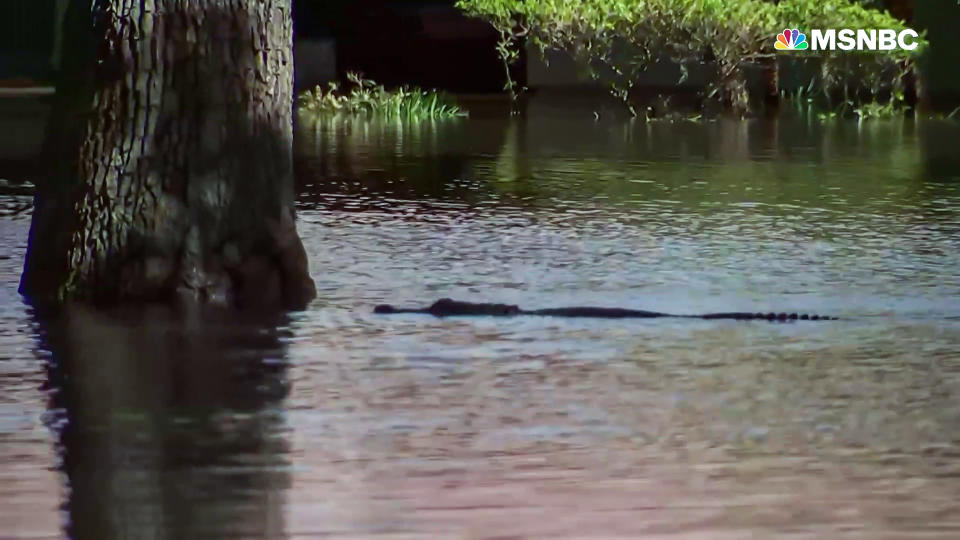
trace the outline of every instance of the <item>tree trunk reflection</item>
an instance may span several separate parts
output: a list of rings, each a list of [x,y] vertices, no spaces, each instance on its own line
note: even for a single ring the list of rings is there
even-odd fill
[[[105,313],[72,306],[57,317],[41,322],[51,354],[48,371],[50,398],[49,425],[57,434],[60,470],[66,475],[66,534],[77,538],[184,538],[241,536],[280,537],[284,532],[283,506],[290,482],[286,455],[286,427],[282,404],[288,392],[280,318],[238,321],[235,314],[195,313],[185,317],[166,308],[141,308]]]

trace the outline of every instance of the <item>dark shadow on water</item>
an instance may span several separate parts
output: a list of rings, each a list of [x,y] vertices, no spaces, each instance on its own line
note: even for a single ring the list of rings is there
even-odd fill
[[[50,352],[47,386],[50,397],[47,424],[56,434],[60,471],[65,475],[64,532],[72,538],[116,538],[281,537],[285,531],[283,504],[291,482],[286,458],[287,432],[283,403],[289,389],[283,340],[284,316],[248,317],[213,313],[186,315],[162,307],[124,309],[108,313],[72,306],[56,317],[40,321],[45,346]]]
[[[960,123],[954,122],[927,123],[919,131],[919,137],[922,142],[924,170],[928,179],[952,183],[960,182],[960,152],[957,152],[957,131]]]

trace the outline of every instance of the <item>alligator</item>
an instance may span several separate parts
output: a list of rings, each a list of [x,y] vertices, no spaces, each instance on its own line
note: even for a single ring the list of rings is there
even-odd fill
[[[540,316],[597,318],[617,319],[622,318],[656,318],[671,317],[678,318],[752,320],[779,321],[810,320],[816,321],[827,320],[840,320],[835,317],[797,313],[773,313],[727,312],[687,315],[674,314],[651,311],[620,308],[581,306],[525,310],[516,305],[493,303],[476,303],[453,300],[449,298],[442,298],[426,308],[400,308],[387,304],[377,305],[373,312],[379,314],[389,314],[406,313],[429,314],[437,317],[460,316],[498,316],[503,317],[527,315]]]

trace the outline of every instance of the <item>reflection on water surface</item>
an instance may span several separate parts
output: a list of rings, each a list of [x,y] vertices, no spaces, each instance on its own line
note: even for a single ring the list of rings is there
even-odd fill
[[[960,321],[945,318],[960,315],[960,165],[942,141],[958,138],[956,126],[891,122],[822,125],[792,120],[697,124],[647,124],[540,113],[535,106],[527,118],[412,125],[358,123],[301,124],[297,142],[300,219],[320,297],[307,311],[275,319],[238,319],[154,309],[105,314],[75,309],[62,319],[40,321],[14,293],[30,217],[19,210],[28,195],[11,191],[0,195],[0,443],[0,529],[21,537],[203,536],[405,538],[637,537],[708,538],[777,537],[956,538],[960,495]],[[848,317],[841,322],[781,324],[673,320],[437,319],[417,315],[373,316],[375,303],[425,305],[442,296],[543,307],[576,304],[615,305],[676,312],[792,310]]]

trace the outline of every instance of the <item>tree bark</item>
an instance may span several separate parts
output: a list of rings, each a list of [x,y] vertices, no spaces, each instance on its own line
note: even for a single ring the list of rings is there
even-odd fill
[[[65,70],[46,148],[51,171],[38,188],[21,293],[35,301],[89,300],[108,303],[179,298],[229,305],[281,305],[300,308],[316,295],[303,247],[296,230],[293,203],[292,133],[292,30],[291,0],[89,0],[72,2],[65,24]]]

